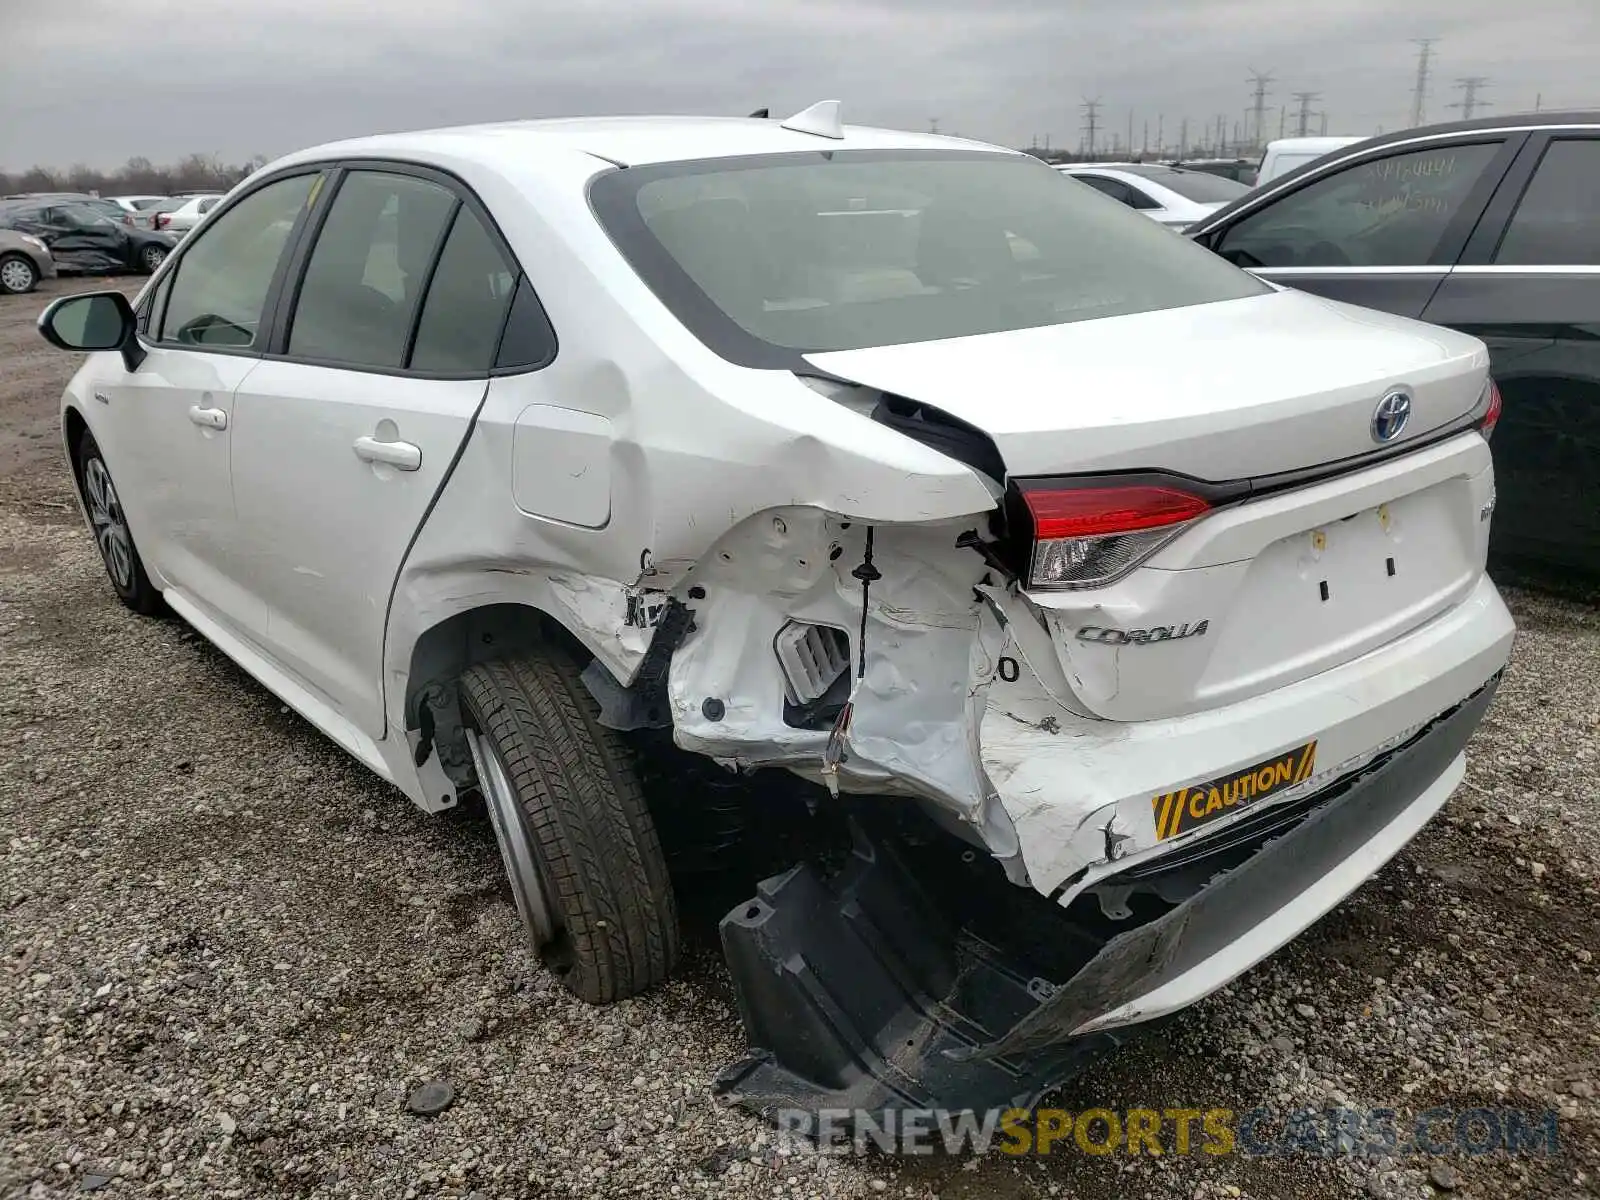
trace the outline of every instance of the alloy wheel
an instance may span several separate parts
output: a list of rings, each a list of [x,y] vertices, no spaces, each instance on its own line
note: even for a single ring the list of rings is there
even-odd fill
[[[127,591],[134,585],[134,560],[132,540],[118,496],[103,460],[93,456],[86,463],[84,469],[84,486],[92,528],[108,572],[118,588]]]
[[[464,730],[484,801],[489,813],[519,914],[540,950],[554,941],[558,933],[545,882],[536,860],[532,837],[514,790],[492,742],[478,730],[469,727]]]

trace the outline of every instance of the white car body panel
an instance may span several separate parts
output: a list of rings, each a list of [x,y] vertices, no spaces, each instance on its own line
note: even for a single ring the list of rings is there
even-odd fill
[[[1315,739],[1315,772],[1271,803],[1336,782],[1481,687],[1507,662],[1513,625],[1483,569],[1493,484],[1487,443],[1463,422],[1486,393],[1487,352],[1475,338],[1286,291],[1176,309],[939,341],[812,354],[808,361],[843,383],[814,387],[790,372],[738,366],[699,340],[632,268],[587,206],[586,185],[614,165],[818,149],[818,138],[761,120],[621,119],[500,125],[363,139],[304,151],[267,166],[401,158],[451,173],[478,196],[534,282],[560,345],[547,367],[469,380],[437,380],[157,347],[133,374],[113,352],[91,355],[62,402],[93,429],[119,478],[135,538],[176,611],[347,750],[431,811],[455,804],[454,767],[419,740],[417,705],[462,665],[449,622],[475,613],[500,622],[542,613],[584,645],[617,689],[636,680],[668,598],[693,608],[694,624],[671,654],[665,693],[676,743],[734,767],[780,766],[819,781],[829,731],[786,724],[775,634],[792,620],[858,633],[868,529],[876,568],[840,788],[908,797],[1002,862],[1011,878],[1066,903],[1122,868],[1229,823],[1160,841],[1152,799]],[[958,536],[984,528],[1003,483],[871,418],[853,394],[876,389],[934,406],[988,434],[1014,476],[1165,470],[1220,484],[1320,466],[1373,452],[1373,406],[1395,387],[1412,394],[1411,452],[1214,510],[1111,584],[1070,592],[1008,587]],[[1326,910],[1416,830],[1460,778],[1457,763],[1368,847],[1262,931],[1181,980],[1102,1018],[1103,1025],[1149,1017],[1214,989]],[[1207,633],[1155,646],[1085,644],[1086,625],[1118,630],[1205,620]],[[847,128],[831,149],[997,149],[943,138]],[[416,445],[421,467],[405,472],[356,457],[356,438]],[[190,407],[223,410],[225,429],[194,424]]]
[[[807,355],[808,361],[846,379],[932,404],[991,433],[1013,475],[1055,474],[1120,467],[1167,468],[1211,481],[1285,471],[1349,457],[1373,448],[1367,427],[1374,401],[1388,387],[1404,385],[1413,389],[1412,438],[1467,413],[1478,400],[1488,356],[1480,341],[1466,335],[1297,292],[1284,291],[1242,300],[950,340]],[[1207,345],[1249,345],[1243,354],[1199,354],[1179,368],[1147,348],[1190,338]],[[1326,350],[1311,372],[1304,357],[1309,338]]]
[[[1321,136],[1277,139],[1268,143],[1262,157],[1255,186],[1258,188],[1302,166],[1336,150],[1367,140],[1360,136]]]
[[[1085,163],[1060,165],[1055,168],[1068,177],[1084,174],[1095,175],[1115,180],[1140,193],[1155,203],[1157,207],[1136,210],[1142,215],[1163,225],[1178,230],[1184,229],[1225,206],[1226,201],[1204,202],[1193,200],[1149,177],[1129,171],[1118,170],[1115,165]]]

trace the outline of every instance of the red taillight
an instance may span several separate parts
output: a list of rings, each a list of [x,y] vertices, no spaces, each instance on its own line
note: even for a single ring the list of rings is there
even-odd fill
[[[1487,384],[1487,402],[1485,411],[1479,423],[1479,431],[1485,439],[1489,439],[1493,433],[1502,411],[1502,400],[1500,392],[1495,382],[1491,378]]]
[[[1131,485],[1107,487],[1022,489],[1022,498],[1032,519],[1034,539],[1030,560],[1028,587],[1042,589],[1070,589],[1104,585],[1121,576],[1177,534],[1181,526],[1206,514],[1212,506],[1203,498],[1177,488],[1155,485]]]
[[[167,214],[157,214],[153,219],[153,228],[158,229],[165,229],[170,219]]]
[[[1194,519],[1208,510],[1210,505],[1199,497],[1174,489],[1156,486],[1121,487],[1026,491],[1022,495],[1034,519],[1035,535],[1040,540],[1070,537],[1100,536],[1154,528]]]

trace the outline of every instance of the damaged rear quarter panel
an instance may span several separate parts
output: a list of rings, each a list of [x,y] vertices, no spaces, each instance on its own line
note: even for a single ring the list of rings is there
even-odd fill
[[[519,175],[491,175],[465,161],[461,169],[496,213],[520,261],[536,265],[540,296],[560,339],[556,360],[539,371],[494,378],[463,452],[397,579],[385,644],[386,704],[391,721],[403,729],[412,646],[429,627],[475,607],[511,603],[544,611],[563,623],[623,683],[630,682],[648,644],[648,631],[626,624],[629,595],[641,588],[670,592],[684,584],[719,540],[753,516],[774,509],[803,508],[876,523],[925,523],[984,513],[994,505],[992,491],[971,469],[814,392],[789,372],[752,370],[723,361],[692,337],[635,276],[587,211],[582,185],[602,164],[576,152],[569,161]],[[592,519],[600,504],[588,494],[577,513],[552,499],[545,513],[518,506],[515,480],[559,473],[570,456],[575,428],[584,435],[583,454],[608,474],[606,517],[597,529],[569,518]],[[534,487],[524,497],[558,497],[559,490]]]

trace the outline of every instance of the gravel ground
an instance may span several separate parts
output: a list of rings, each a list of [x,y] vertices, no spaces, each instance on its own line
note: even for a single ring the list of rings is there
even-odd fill
[[[1500,1104],[1561,1112],[1558,1157],[1089,1157],[849,1160],[781,1152],[764,1127],[709,1100],[711,1076],[744,1048],[710,918],[691,918],[686,969],[658,993],[597,1011],[574,1001],[524,953],[487,822],[467,810],[430,819],[371,777],[179,622],[138,620],[116,603],[72,504],[54,431],[56,398],[74,362],[40,343],[31,322],[55,285],[42,295],[0,302],[0,787],[0,1198],[79,1194],[198,1197],[548,1197],[787,1196],[1259,1198],[1600,1195],[1600,996],[1594,956],[1600,949],[1600,610],[1573,601],[1509,592],[1521,629],[1510,674],[1472,747],[1468,785],[1395,863],[1291,947],[1172,1025],[1103,1060],[1058,1097],[1063,1108],[1382,1106],[1406,1112]],[[448,1079],[454,1102],[432,1119],[405,1111],[413,1088]]]

